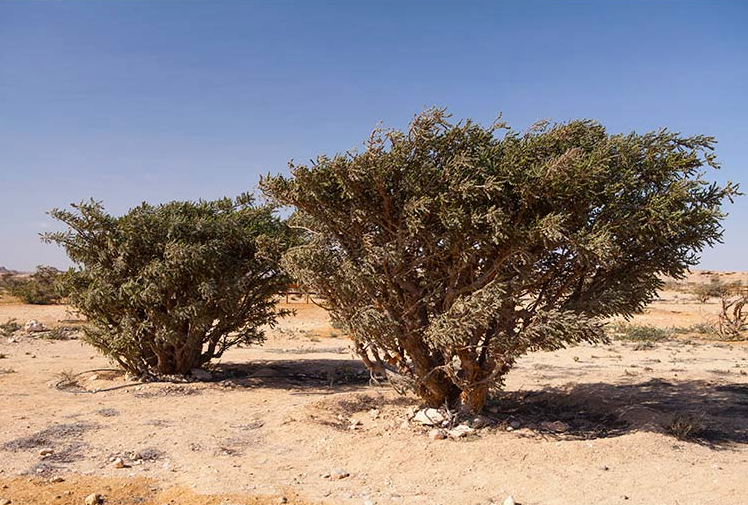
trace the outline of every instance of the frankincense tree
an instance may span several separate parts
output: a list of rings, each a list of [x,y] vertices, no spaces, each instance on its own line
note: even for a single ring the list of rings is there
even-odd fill
[[[615,315],[631,316],[653,299],[664,275],[679,279],[697,261],[700,249],[721,240],[722,202],[738,193],[734,185],[721,186],[704,180],[704,166],[716,167],[712,137],[686,136],[664,130],[643,134],[608,134],[601,124],[587,120],[537,125],[524,133],[513,131],[501,122],[486,128],[469,120],[452,125],[443,109],[431,109],[416,117],[407,131],[375,130],[363,151],[318,158],[311,166],[291,165],[291,176],[264,177],[261,187],[278,202],[296,208],[292,221],[305,233],[306,242],[288,250],[284,262],[292,275],[322,295],[334,319],[348,328],[364,361],[373,371],[404,379],[428,405],[482,410],[490,388],[499,385],[518,357],[527,351],[557,349],[569,343],[603,341],[603,318]]]
[[[186,374],[239,343],[257,343],[263,340],[262,326],[274,323],[279,314],[272,297],[286,285],[287,278],[279,263],[291,237],[285,224],[275,216],[271,206],[255,206],[250,195],[243,195],[234,200],[227,198],[215,201],[183,202],[177,201],[155,206],[144,203],[119,218],[108,214],[100,203],[92,201],[72,206],[73,210],[53,209],[51,215],[69,227],[66,231],[46,234],[44,240],[62,245],[76,266],[65,275],[70,301],[90,322],[85,339],[128,371],[135,374]]]

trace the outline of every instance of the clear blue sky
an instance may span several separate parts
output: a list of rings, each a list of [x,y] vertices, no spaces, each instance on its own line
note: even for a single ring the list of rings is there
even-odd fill
[[[687,134],[702,133],[716,136],[723,170],[711,174],[717,180],[743,181],[748,155],[748,2],[540,2],[311,2],[176,2],[36,2],[0,1],[0,265],[27,270],[38,264],[67,265],[63,252],[38,240],[38,233],[55,227],[45,211],[90,197],[103,200],[109,210],[118,214],[143,201],[213,198],[255,189],[260,174],[285,170],[288,159],[301,161],[359,146],[379,120],[389,126],[404,127],[415,113],[430,105],[448,106],[454,115],[490,122],[500,110],[512,126],[523,129],[541,117],[560,121],[582,117],[598,119],[612,132],[647,131],[664,125]],[[724,245],[703,253],[702,268],[748,271],[748,200],[747,196],[729,208]]]

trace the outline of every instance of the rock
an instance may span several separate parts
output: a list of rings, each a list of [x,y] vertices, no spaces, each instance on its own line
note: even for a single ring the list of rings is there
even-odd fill
[[[375,501],[371,499],[367,499],[364,501],[364,505],[376,505],[376,501]]]
[[[190,369],[191,376],[196,379],[200,381],[211,381],[213,377],[211,373],[205,370],[197,368]]]
[[[340,480],[345,478],[351,475],[347,472],[341,469],[333,469],[330,473],[330,479],[333,480]]]
[[[507,426],[506,429],[506,431],[510,432],[515,430],[514,429],[512,426]]]
[[[447,433],[445,430],[441,429],[433,429],[431,430],[430,430],[428,435],[431,440],[442,440],[447,438]]]
[[[25,331],[30,333],[35,332],[40,332],[45,331],[45,327],[39,322],[35,320],[30,320],[25,323],[24,328]]]
[[[377,419],[379,417],[380,413],[381,412],[377,409],[371,409],[370,411],[369,409],[369,414],[373,419]]]
[[[518,421],[513,421],[509,423],[509,426],[515,430],[520,428],[521,427],[521,423]]]
[[[570,426],[566,423],[561,421],[557,421],[549,422],[541,422],[540,426],[542,429],[559,433],[565,432],[569,430]]]
[[[87,496],[84,501],[85,505],[96,505],[100,503],[101,503],[101,496],[98,494],[94,493]]]
[[[427,408],[421,410],[417,412],[413,418],[413,421],[417,422],[423,425],[432,426],[440,424],[446,420],[445,416],[437,409],[431,408]]]
[[[121,469],[126,467],[126,466],[123,459],[121,458],[115,458],[112,463],[115,468]]]
[[[516,505],[516,503],[513,497],[512,496],[508,496],[503,502],[503,505]]]
[[[10,505],[12,503],[10,499],[0,499],[0,505]]]
[[[474,429],[466,425],[459,425],[454,428],[447,431],[447,434],[452,438],[461,438],[471,434],[475,433]]]
[[[478,416],[470,421],[470,426],[475,429],[480,429],[493,424],[493,420],[491,418],[484,416]]]
[[[52,478],[51,477],[50,482],[55,483],[65,482],[64,481],[66,480],[62,477],[60,476],[56,476]]]
[[[43,457],[52,455],[54,452],[54,450],[50,448],[44,448],[40,449],[38,454]]]
[[[288,501],[286,497],[284,496],[283,496],[278,499],[277,503],[282,504],[286,504]]]

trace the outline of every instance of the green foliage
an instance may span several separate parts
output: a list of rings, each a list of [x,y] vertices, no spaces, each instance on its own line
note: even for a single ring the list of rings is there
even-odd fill
[[[44,305],[60,303],[65,295],[64,289],[60,282],[61,273],[55,267],[39,265],[33,274],[27,276],[15,275],[5,275],[2,281],[2,288],[11,295],[20,299],[25,303]]]
[[[674,331],[673,329],[664,329],[649,325],[633,324],[621,322],[610,325],[611,335],[614,339],[638,342],[656,342],[664,340],[670,337]]]
[[[481,410],[489,388],[500,383],[519,355],[535,349],[554,349],[581,341],[603,341],[602,319],[614,315],[632,315],[653,299],[665,276],[680,280],[689,266],[696,265],[700,249],[721,240],[722,201],[738,193],[732,184],[722,187],[703,179],[703,165],[716,166],[710,136],[685,137],[665,130],[644,134],[609,135],[600,124],[585,119],[557,125],[541,124],[521,133],[498,124],[485,128],[469,120],[452,125],[443,110],[429,110],[415,118],[408,131],[376,130],[363,151],[318,158],[311,166],[291,165],[292,177],[266,177],[261,183],[263,190],[281,204],[296,206],[293,224],[306,232],[307,243],[290,249],[284,260],[294,278],[323,296],[334,319],[346,325],[364,361],[373,371],[400,379],[432,406],[462,404],[470,410]]]
[[[73,205],[73,211],[54,209],[50,214],[70,227],[67,231],[44,235],[45,241],[62,245],[77,267],[67,272],[65,282],[70,291],[70,301],[91,323],[83,338],[132,373],[184,374],[216,357],[235,344],[262,342],[261,325],[273,325],[278,315],[271,297],[288,282],[278,263],[290,237],[288,230],[268,206],[254,206],[250,196],[244,195],[235,200],[228,199],[206,202],[173,202],[156,206],[144,203],[118,218],[107,214],[101,204],[93,201]]]

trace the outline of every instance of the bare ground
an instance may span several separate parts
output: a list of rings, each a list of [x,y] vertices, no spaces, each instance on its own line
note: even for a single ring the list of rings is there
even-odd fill
[[[57,341],[28,336],[0,343],[0,466],[0,498],[16,504],[82,504],[84,495],[100,493],[108,504],[234,504],[291,503],[340,504],[500,504],[510,494],[521,504],[748,504],[748,345],[709,341],[687,334],[642,351],[629,342],[577,347],[551,353],[536,353],[522,358],[488,411],[494,424],[460,440],[429,440],[427,428],[404,422],[408,408],[419,405],[415,398],[398,396],[386,386],[374,385],[349,350],[349,341],[330,327],[323,311],[311,305],[293,304],[299,314],[283,322],[263,347],[231,350],[216,368],[216,382],[136,384],[110,391],[89,392],[128,384],[118,371],[88,371],[111,367],[95,350],[76,340]],[[686,294],[666,293],[638,319],[659,326],[688,326],[712,317],[716,304],[697,305]],[[71,317],[63,308],[0,304],[0,323],[11,317],[40,320],[48,325],[66,324]],[[697,428],[688,440],[680,440],[670,431],[684,424]],[[64,377],[78,382],[64,391],[54,387]],[[337,481],[327,475],[341,469],[350,475]],[[565,424],[563,433],[548,427],[556,420]],[[122,457],[126,468],[115,468],[111,458]],[[519,429],[506,430],[511,423],[519,423]],[[41,449],[55,451],[42,457]]]

